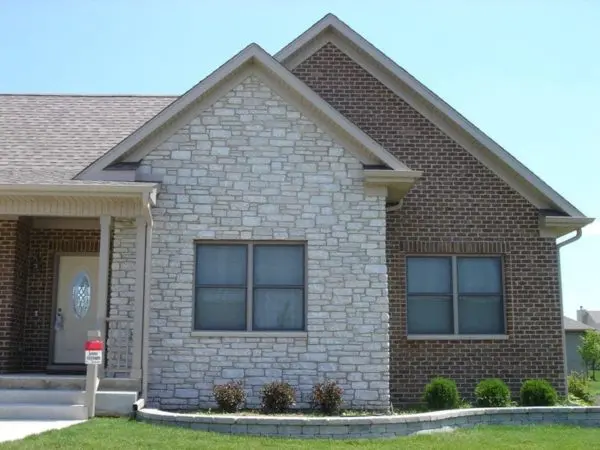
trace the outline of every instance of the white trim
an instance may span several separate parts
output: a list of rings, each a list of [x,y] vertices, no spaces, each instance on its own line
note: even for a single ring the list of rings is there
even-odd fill
[[[396,170],[409,170],[405,165],[394,157],[365,133],[330,105],[256,44],[251,44],[236,55],[172,103],[76,176],[76,179],[84,180],[99,173],[111,164],[118,161],[140,144],[194,104],[210,97],[212,92],[223,83],[236,76],[248,66],[272,77],[279,85],[299,98],[298,104],[313,110],[325,123],[339,130],[360,154],[365,150],[377,160]]]
[[[581,229],[587,225],[592,223],[595,219],[586,217],[553,216],[545,216],[541,215],[539,219],[540,236],[542,237],[557,238],[577,230]]]
[[[304,331],[294,332],[277,332],[255,331],[191,331],[191,337],[227,337],[266,338],[308,338],[308,332]]]
[[[318,22],[276,54],[275,58],[290,68],[302,61],[294,57],[302,52],[302,58],[307,56],[307,48],[313,52],[322,45],[324,40],[331,41],[355,61],[432,122],[533,204],[540,209],[557,209],[571,216],[582,217],[582,213],[510,154],[425,86],[334,15],[328,14]]]
[[[133,347],[132,356],[131,371],[130,376],[133,378],[141,378],[142,374],[142,355],[143,347],[142,343],[144,304],[145,285],[146,237],[146,218],[142,216],[137,216],[136,221],[135,267],[136,271],[135,286],[134,315],[132,347]]]
[[[441,335],[416,335],[407,335],[407,340],[506,340],[510,337],[504,334],[496,335],[497,334],[483,335],[459,335],[453,334],[449,335],[445,334]]]

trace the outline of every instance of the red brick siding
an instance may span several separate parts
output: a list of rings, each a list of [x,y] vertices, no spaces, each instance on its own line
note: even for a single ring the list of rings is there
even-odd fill
[[[25,333],[23,359],[23,369],[30,371],[44,371],[49,363],[49,351],[51,332],[53,324],[53,298],[55,286],[57,263],[57,254],[62,253],[97,253],[99,249],[100,230],[46,229],[32,229],[30,237],[29,256],[31,268],[27,288],[27,305],[25,313],[24,327]]]
[[[562,339],[556,244],[553,239],[540,238],[538,231],[538,211],[466,151],[332,44],[328,44],[292,71],[332,105],[412,169],[424,171],[424,176],[406,197],[401,211],[388,214],[387,245],[388,251],[391,328],[391,393],[394,404],[420,401],[424,385],[432,376],[441,375],[455,379],[463,396],[471,397],[476,382],[485,377],[500,377],[507,381],[515,393],[524,378],[543,377],[550,381],[564,393]],[[413,253],[498,253],[504,256],[505,298],[509,339],[505,341],[407,341],[406,333],[405,256]]]
[[[19,371],[21,362],[24,310],[26,298],[26,288],[28,267],[27,258],[30,224],[26,219],[0,221],[0,372]]]

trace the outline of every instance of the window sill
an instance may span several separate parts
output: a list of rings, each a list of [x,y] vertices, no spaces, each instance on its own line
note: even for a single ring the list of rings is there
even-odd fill
[[[232,337],[255,338],[308,338],[308,332],[304,331],[276,331],[272,332],[264,331],[191,331],[191,337]]]
[[[453,335],[407,335],[407,340],[507,340],[509,335],[457,335],[451,334]]]

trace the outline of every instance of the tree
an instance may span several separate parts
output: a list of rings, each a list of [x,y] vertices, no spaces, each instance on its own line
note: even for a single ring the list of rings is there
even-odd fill
[[[594,330],[586,330],[581,339],[581,344],[578,348],[578,351],[586,367],[586,372],[592,371],[592,379],[595,380],[595,370],[600,368],[600,331]]]

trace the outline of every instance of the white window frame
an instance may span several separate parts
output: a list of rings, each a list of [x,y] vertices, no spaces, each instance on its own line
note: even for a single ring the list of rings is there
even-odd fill
[[[192,330],[191,332],[192,336],[198,336],[259,337],[307,337],[307,274],[308,270],[306,241],[278,240],[280,241],[262,241],[258,240],[248,241],[216,240],[205,241],[194,241],[194,267],[192,300],[193,300],[191,323]],[[197,248],[202,245],[241,245],[246,246],[246,300],[245,304],[246,308],[246,330],[204,330],[195,328],[196,290],[199,286],[196,282],[197,266]],[[258,245],[291,246],[302,246],[304,258],[303,265],[303,285],[293,286],[297,288],[303,287],[303,328],[299,330],[254,330],[253,327],[254,259],[254,247]]]
[[[508,339],[506,313],[507,308],[506,305],[504,260],[502,256],[497,254],[456,254],[452,255],[442,254],[411,254],[406,256],[405,262],[406,272],[406,287],[405,291],[406,311],[406,317],[405,324],[407,328],[407,340],[503,340]],[[454,333],[450,334],[409,334],[408,331],[408,262],[410,258],[419,258],[417,257],[430,258],[451,258],[452,292],[453,316],[453,327]],[[502,290],[500,294],[502,298],[504,334],[459,334],[459,315],[458,268],[457,262],[459,258],[479,258],[499,258],[500,264]]]

